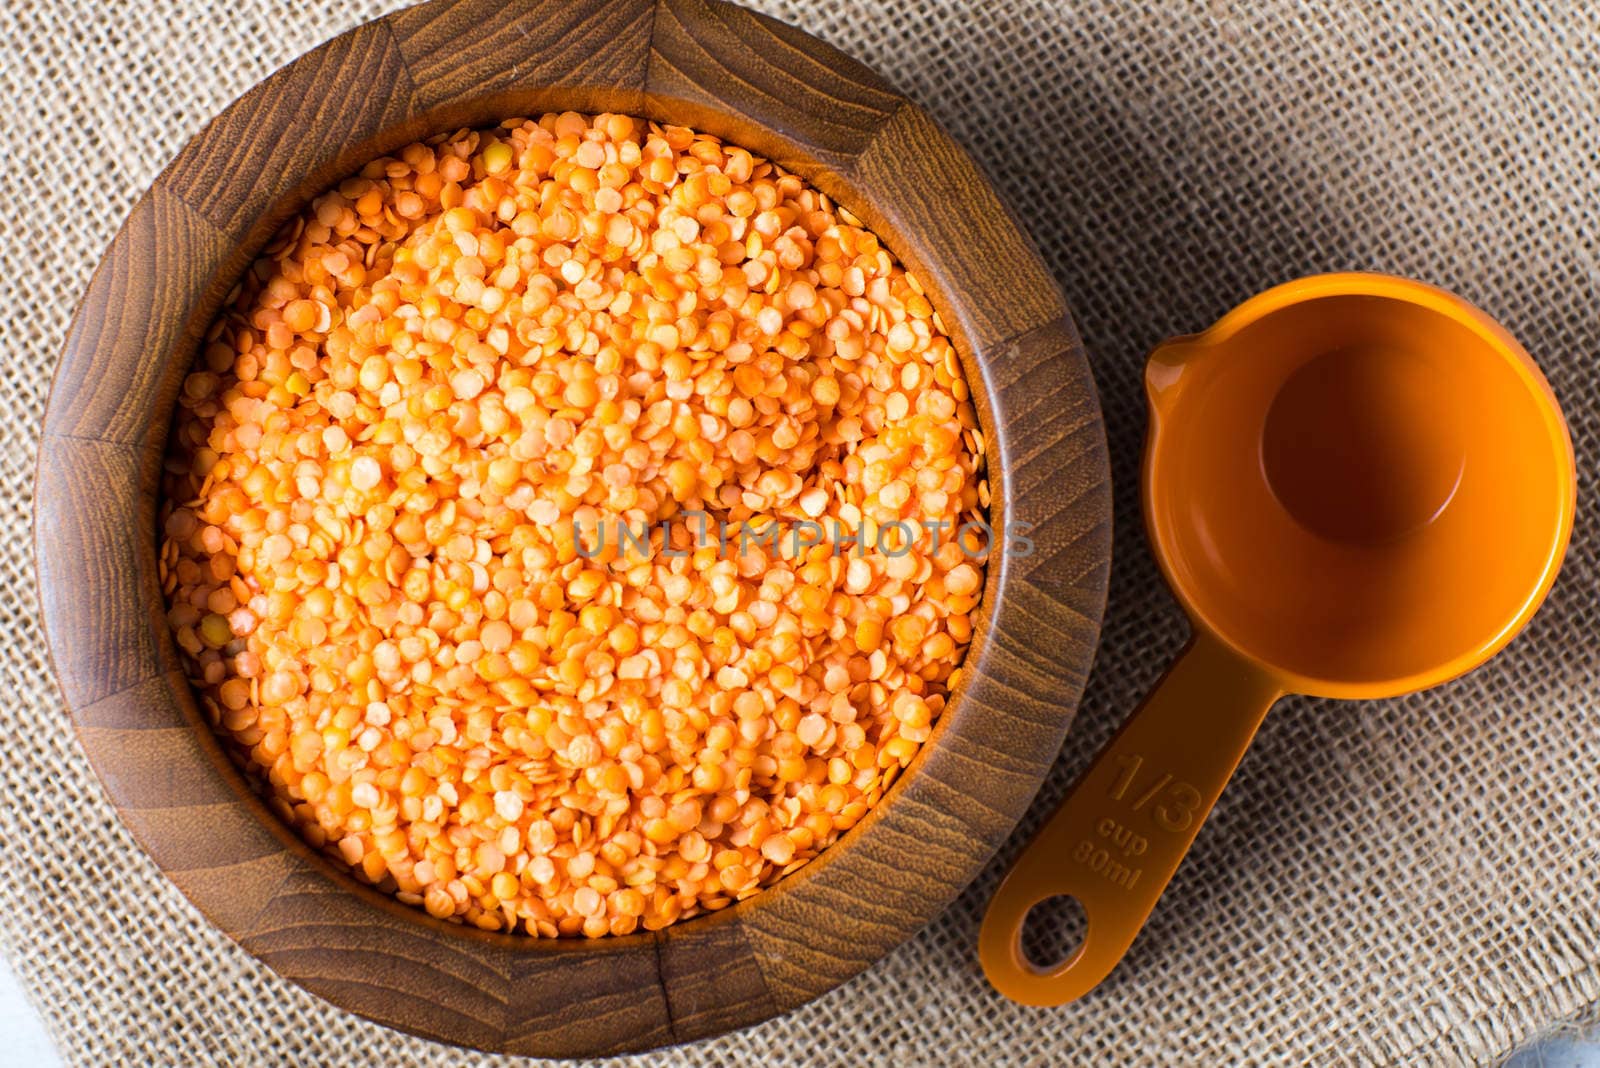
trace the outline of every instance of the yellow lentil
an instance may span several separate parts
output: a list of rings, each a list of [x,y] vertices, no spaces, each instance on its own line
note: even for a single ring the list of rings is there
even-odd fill
[[[437,137],[370,164],[288,224],[238,289],[179,395],[161,519],[169,620],[190,672],[258,784],[309,840],[367,880],[442,918],[545,937],[651,931],[751,894],[817,855],[860,819],[930,735],[965,652],[982,587],[984,554],[949,534],[933,545],[894,528],[955,530],[984,518],[983,446],[957,356],[921,288],[848,213],[772,163],[688,129],[567,113]],[[800,523],[830,524],[868,548],[888,530],[888,552],[786,543],[780,532]],[[690,511],[773,535],[734,547],[695,545]],[[645,552],[613,542],[590,555],[587,530],[656,527]]]

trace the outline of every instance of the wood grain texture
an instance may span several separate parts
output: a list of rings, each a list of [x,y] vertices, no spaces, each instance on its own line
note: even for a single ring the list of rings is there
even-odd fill
[[[165,437],[171,409],[187,365],[183,361],[162,359],[160,355],[194,349],[244,260],[230,251],[225,235],[184,201],[158,184],[137,203],[98,267],[68,332],[66,352],[97,353],[96,359],[63,360],[57,369],[44,424],[45,437],[76,437],[159,448]],[[105,373],[111,366],[122,372],[114,377]]]
[[[971,156],[954,151],[948,136],[920,108],[901,108],[852,164],[851,173],[859,188],[870,193],[863,202],[863,217],[876,231],[902,234],[904,247],[895,250],[914,270],[938,277],[953,298],[948,305],[955,315],[945,323],[963,334],[968,345],[982,353],[1034,328],[1068,315],[1058,289],[1025,233]],[[892,190],[891,196],[870,195]]]
[[[845,982],[931,919],[973,877],[1015,826],[1057,753],[1094,654],[1109,567],[1110,505],[1105,445],[1094,387],[1068,311],[1034,249],[974,162],[929,119],[872,72],[790,26],[715,0],[433,0],[354,30],[298,60],[240,99],[189,144],[135,208],[92,280],[69,337],[48,406],[36,491],[35,549],[46,637],[84,749],[131,833],[206,916],[277,972],[341,1006],[402,1030],[483,1050],[558,1056],[609,1055],[700,1038],[767,1019]],[[923,751],[880,805],[819,859],[745,903],[656,932],[594,942],[556,942],[481,932],[438,921],[352,880],[277,820],[226,755],[186,685],[165,624],[156,569],[155,497],[161,448],[177,388],[226,292],[276,228],[320,189],[374,157],[441,129],[566,108],[622,110],[715,133],[776,159],[860,215],[919,276],[961,352],[986,437],[995,523],[1027,523],[1034,551],[996,554],[962,684]]]
[[[185,200],[232,240],[249,239],[258,228],[271,229],[298,206],[286,207],[286,199],[304,191],[309,183],[321,188],[344,177],[371,158],[369,142],[378,132],[401,125],[412,115],[414,90],[394,35],[381,23],[368,23],[329,42],[269,77],[236,101],[186,145],[161,176],[160,183]]]
[[[713,1034],[758,1022],[772,1016],[777,1011],[762,968],[754,956],[738,908],[715,914],[693,923],[676,925],[661,932],[659,943],[661,983],[665,991],[676,1030],[683,1035]]]
[[[386,17],[415,85],[414,101],[418,110],[438,117],[434,127],[492,122],[510,115],[564,108],[586,111],[610,110],[637,113],[642,106],[655,10],[654,0],[601,0],[588,4],[565,0],[431,0]]]
[[[661,0],[656,18],[647,86],[648,108],[667,119],[725,136],[792,169],[812,170],[817,163],[836,170],[847,170],[904,100],[876,73],[796,29],[761,14],[714,0]]]
[[[54,667],[66,701],[73,708],[88,708],[109,697],[181,668],[166,628],[153,546],[158,460],[155,448],[75,438],[47,438],[42,442],[36,486],[36,555],[42,613],[49,629]]]

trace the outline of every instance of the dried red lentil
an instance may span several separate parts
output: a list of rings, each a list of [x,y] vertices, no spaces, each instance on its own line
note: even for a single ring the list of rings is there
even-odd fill
[[[910,519],[958,525],[983,515],[982,444],[956,355],[918,284],[853,216],[772,163],[688,129],[567,113],[436,138],[370,164],[289,224],[248,274],[183,386],[166,471],[162,573],[171,624],[210,715],[285,819],[364,878],[439,917],[543,936],[620,934],[729,905],[805,863],[863,817],[931,733],[968,643],[984,565],[947,536],[936,552],[924,536],[904,556],[831,545],[697,543],[691,508],[731,524],[830,522],[873,543],[880,523]],[[652,553],[613,545],[587,559],[573,532],[616,521],[657,524]]]

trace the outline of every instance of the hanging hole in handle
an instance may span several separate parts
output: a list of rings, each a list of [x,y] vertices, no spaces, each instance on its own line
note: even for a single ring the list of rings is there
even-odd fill
[[[1082,947],[1087,929],[1087,917],[1082,904],[1072,895],[1055,895],[1035,903],[1024,918],[1020,940],[1023,960],[1035,973],[1046,974],[1055,971],[1073,958]]]

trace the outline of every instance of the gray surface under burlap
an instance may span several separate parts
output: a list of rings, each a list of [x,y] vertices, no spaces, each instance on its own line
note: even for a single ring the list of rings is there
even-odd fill
[[[1117,557],[1101,654],[1077,727],[1025,830],[1031,829],[1177,649],[1185,629],[1143,549],[1136,489],[1142,355],[1164,335],[1198,329],[1251,292],[1308,271],[1377,267],[1456,288],[1506,322],[1543,364],[1571,419],[1585,501],[1593,496],[1600,449],[1600,324],[1595,237],[1600,190],[1600,20],[1591,6],[1392,5],[1380,16],[1343,2],[1178,4],[904,0],[818,4],[779,0],[764,5],[874,65],[927,106],[984,161],[1041,246],[1077,311],[1105,401],[1117,482]],[[1123,968],[1086,1002],[1056,1011],[1020,1009],[990,992],[974,965],[975,925],[1012,846],[935,924],[854,982],[794,1014],[729,1038],[635,1060],[638,1065],[998,1065],[1487,1060],[1600,998],[1600,803],[1595,599],[1600,530],[1583,514],[1562,580],[1529,631],[1491,666],[1425,697],[1357,705],[1291,699],[1278,708]],[[10,647],[0,674],[0,928],[8,952],[69,1057],[84,1064],[446,1064],[466,1055],[369,1025],[280,980],[204,922],[121,830],[70,735],[35,626],[26,525],[36,426],[72,305],[131,201],[206,118],[280,64],[387,5],[218,0],[194,4],[9,0],[0,7],[0,109],[10,153],[0,173],[0,307],[5,317],[0,474],[4,630]]]

